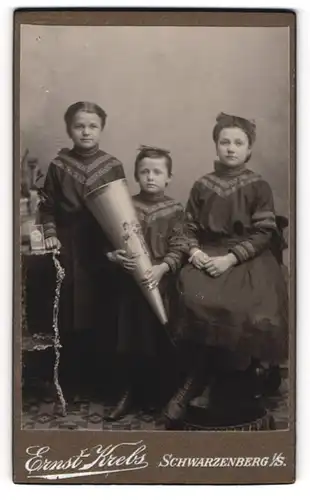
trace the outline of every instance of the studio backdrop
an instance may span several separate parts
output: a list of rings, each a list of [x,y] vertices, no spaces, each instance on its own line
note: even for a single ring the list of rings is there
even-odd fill
[[[96,102],[106,110],[108,118],[101,146],[122,161],[133,193],[137,190],[133,177],[133,166],[137,148],[141,144],[157,145],[170,150],[173,158],[174,178],[169,189],[171,195],[185,203],[193,181],[212,169],[216,151],[211,137],[216,115],[221,111],[255,119],[257,126],[257,141],[250,168],[262,174],[273,189],[277,213],[288,216],[289,128],[289,28],[249,27],[119,27],[31,26],[23,25],[21,31],[21,63],[20,96],[21,154],[27,147],[31,155],[36,156],[43,172],[60,148],[72,145],[66,137],[63,116],[66,109],[73,102],[83,100]]]

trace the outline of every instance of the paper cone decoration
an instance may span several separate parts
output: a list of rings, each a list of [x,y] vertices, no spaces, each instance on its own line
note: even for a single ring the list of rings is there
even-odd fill
[[[165,325],[168,321],[162,299],[158,288],[149,289],[141,283],[146,277],[147,272],[153,268],[143,235],[141,226],[138,219],[127,187],[127,183],[125,179],[119,179],[99,187],[88,193],[85,198],[86,205],[93,215],[111,242],[115,249],[123,249],[130,255],[137,255],[136,259],[137,264],[133,275],[135,279],[160,322]]]

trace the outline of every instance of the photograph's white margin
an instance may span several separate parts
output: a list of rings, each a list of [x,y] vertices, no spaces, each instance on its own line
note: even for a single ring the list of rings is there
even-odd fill
[[[226,486],[103,486],[89,485],[82,486],[54,485],[13,485],[12,480],[12,448],[11,440],[12,418],[12,369],[11,362],[12,340],[12,166],[12,82],[13,10],[17,8],[38,7],[85,7],[86,2],[77,2],[55,0],[51,3],[36,0],[32,0],[31,5],[25,1],[2,0],[0,6],[0,14],[1,108],[0,132],[1,144],[0,200],[0,229],[1,233],[0,260],[0,416],[0,491],[7,500],[25,498],[50,500],[60,495],[74,495],[75,500],[79,500],[91,495],[92,500],[101,499],[115,499],[134,496],[136,500],[145,499],[145,495],[151,497],[177,495],[178,500],[182,500],[193,494],[197,498],[205,498],[209,495],[213,498],[229,497],[233,500],[271,498],[275,496],[282,500],[289,499],[294,495],[299,498],[307,498],[310,492],[309,456],[310,442],[310,417],[309,402],[310,372],[310,335],[308,327],[310,268],[310,235],[309,226],[310,204],[310,163],[309,159],[310,109],[309,91],[310,87],[310,7],[309,0],[281,1],[235,1],[231,0],[212,2],[195,0],[190,2],[180,1],[143,2],[131,1],[105,2],[93,0],[87,7],[140,7],[243,8],[279,8],[293,9],[298,13],[297,24],[298,31],[297,50],[297,147],[298,151],[297,168],[297,243],[298,247],[297,290],[298,301],[297,314],[298,340],[297,347],[297,480],[294,485]]]

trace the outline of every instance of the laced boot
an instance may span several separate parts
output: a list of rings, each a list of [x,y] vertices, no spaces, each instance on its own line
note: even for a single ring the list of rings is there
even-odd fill
[[[129,411],[132,407],[132,394],[130,390],[128,388],[123,394],[116,406],[106,418],[107,421],[116,421],[120,419],[130,412]]]
[[[198,387],[197,380],[197,376],[191,375],[186,380],[182,388],[179,389],[169,402],[164,412],[164,416],[168,421],[173,422],[180,421],[184,417],[188,403],[196,396]]]

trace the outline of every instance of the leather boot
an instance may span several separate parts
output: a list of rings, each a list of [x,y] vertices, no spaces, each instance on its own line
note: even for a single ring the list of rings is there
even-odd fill
[[[112,411],[106,418],[107,421],[116,421],[127,415],[132,406],[132,395],[130,390],[126,390],[123,394],[121,398],[114,409]]]
[[[194,398],[197,393],[198,386],[197,381],[197,377],[191,374],[186,380],[183,386],[172,398],[164,411],[164,417],[171,422],[176,421],[180,421],[184,417],[188,403]]]

